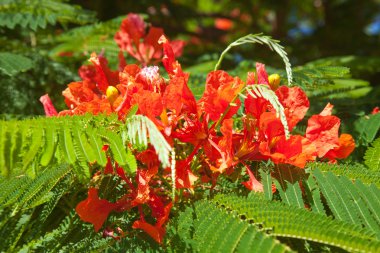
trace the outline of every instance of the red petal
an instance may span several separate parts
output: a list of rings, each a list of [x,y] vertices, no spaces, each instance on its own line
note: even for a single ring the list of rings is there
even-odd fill
[[[355,142],[353,138],[350,134],[341,134],[339,138],[339,147],[337,147],[327,152],[325,156],[323,156],[332,160],[337,159],[342,159],[347,157],[352,153],[355,148]]]
[[[380,112],[379,107],[375,107],[375,109],[374,107],[371,113],[372,114],[376,114]]]
[[[170,81],[168,86],[167,86],[163,95],[163,101],[166,108],[171,110],[175,112],[178,117],[183,109],[184,112],[196,114],[197,113],[196,102],[195,98],[191,91],[187,85],[185,78],[181,77],[173,77]]]
[[[157,227],[150,224],[146,222],[138,220],[134,222],[132,228],[136,229],[140,229],[144,231],[156,241],[157,242],[161,244],[165,234],[165,229],[161,227]]]
[[[163,214],[158,219],[156,223],[157,228],[158,227],[161,227],[168,221],[171,208],[172,208],[173,203],[171,201],[169,204],[165,206]]]
[[[134,102],[138,105],[138,112],[143,115],[145,115],[153,119],[161,114],[163,110],[163,106],[162,99],[161,95],[157,93],[145,90],[141,90],[134,94],[133,93],[133,98]]]
[[[276,164],[290,164],[302,168],[306,165],[307,161],[314,161],[316,157],[316,149],[313,143],[304,137],[297,135],[293,136],[290,136],[290,138],[286,140],[285,136],[276,137],[272,143],[268,143],[264,142],[260,143],[260,152],[265,156],[269,158]]]
[[[136,46],[137,45],[138,45],[141,38],[144,37],[145,33],[145,23],[143,19],[138,14],[130,13],[122,22],[120,29],[120,32],[128,34],[131,40],[132,39]]]
[[[112,113],[113,111],[109,102],[106,98],[102,99],[97,99],[90,102],[81,103],[74,109],[73,113],[76,115],[82,115],[88,113],[95,114],[93,115],[101,114],[103,113],[108,115]]]
[[[111,211],[117,208],[117,204],[111,203],[103,199],[99,199],[98,194],[98,190],[94,188],[90,188],[88,191],[88,198],[82,201],[77,205],[76,210],[79,216],[83,221],[92,223],[96,232],[100,229]]]
[[[185,188],[192,189],[194,186],[194,182],[199,178],[193,174],[191,170],[189,161],[185,160],[181,160],[176,162],[176,188],[180,189],[181,188]]]
[[[136,180],[138,184],[137,191],[137,195],[135,199],[132,201],[133,205],[136,205],[145,203],[149,201],[150,197],[150,188],[149,183],[151,179],[158,171],[158,167],[151,167],[153,168],[145,169],[140,169],[137,171]]]
[[[153,48],[154,53],[152,56],[153,58],[158,59],[162,57],[162,44],[161,46],[158,42],[160,38],[164,33],[163,29],[161,28],[154,27],[152,26],[149,30],[149,31],[144,40],[144,43],[151,45]]]
[[[91,56],[90,61],[94,64],[96,71],[96,80],[99,90],[103,92],[103,94],[106,94],[106,91],[109,85],[114,86],[118,84],[119,83],[119,79],[118,72],[113,72],[107,67],[108,63],[106,59],[102,56],[101,55],[97,56],[96,53],[92,53]]]
[[[97,96],[91,88],[87,86],[88,82],[73,82],[68,85],[68,87],[62,93],[62,94],[65,98],[65,102],[70,109],[72,109],[84,102],[88,102],[92,101],[97,98],[99,98]]]
[[[281,102],[285,109],[285,113],[290,131],[297,125],[297,123],[303,119],[310,105],[309,101],[305,93],[302,89],[298,87],[294,87],[290,88],[286,86],[281,86],[276,90],[276,94]]]
[[[164,55],[162,61],[165,68],[170,77],[176,76],[180,77],[181,76],[186,78],[187,81],[188,77],[188,74],[184,73],[180,65],[176,60],[175,58],[175,54],[172,46],[168,39],[163,35],[159,38],[159,43],[163,45]]]
[[[275,137],[284,135],[284,128],[282,124],[280,119],[275,116],[277,115],[273,112],[265,112],[261,114],[260,118],[260,122],[259,127],[260,125],[259,131],[264,134],[265,138],[270,142]]]
[[[214,22],[214,25],[217,29],[226,31],[232,29],[233,26],[233,22],[229,19],[223,18],[216,18]]]
[[[114,171],[113,168],[111,161],[111,158],[109,157],[107,157],[107,163],[105,167],[104,174],[113,174]]]
[[[333,105],[329,103],[328,103],[319,115],[324,116],[328,116],[332,115],[332,113]]]
[[[175,58],[176,57],[180,57],[182,55],[183,51],[183,49],[186,43],[184,42],[186,41],[178,40],[173,40],[175,41],[171,41],[170,44],[173,50]]]
[[[122,51],[119,51],[118,55],[119,63],[119,71],[123,71],[124,69],[127,65],[124,55]]]
[[[211,120],[217,121],[224,112],[228,109],[228,113],[225,115],[225,119],[231,118],[238,110],[241,104],[239,99],[234,100],[235,105],[229,105],[241,90],[245,84],[237,77],[230,76],[227,72],[220,70],[209,72],[207,78],[205,91],[202,97],[198,102],[201,111],[203,111],[209,115]]]
[[[259,192],[263,192],[263,185],[256,179],[254,175],[251,171],[250,169],[246,168],[246,170],[250,178],[250,180],[246,182],[242,182],[243,185],[248,189],[252,191]]]
[[[335,148],[339,146],[338,132],[340,125],[340,119],[335,116],[331,116],[313,115],[308,121],[308,125],[306,131],[306,137],[315,144],[318,153],[318,157],[322,157],[330,150]]]
[[[57,116],[58,114],[48,94],[46,94],[40,97],[40,101],[43,105],[46,116]]]
[[[258,78],[257,84],[264,84],[269,85],[268,76],[268,75],[265,69],[265,65],[261,63],[256,63],[257,78]]]

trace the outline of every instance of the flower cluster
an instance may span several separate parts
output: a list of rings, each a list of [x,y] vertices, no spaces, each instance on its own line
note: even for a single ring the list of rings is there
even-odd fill
[[[271,102],[264,98],[249,92],[250,87],[261,85],[274,92],[284,109],[288,129],[290,133],[304,117],[310,105],[307,96],[301,88],[297,87],[280,86],[279,75],[268,76],[263,64],[257,63],[255,72],[249,72],[245,81],[220,70],[210,72],[207,77],[203,96],[197,102],[188,85],[189,74],[184,72],[176,59],[178,43],[171,43],[163,34],[161,29],[152,27],[145,35],[145,26],[139,16],[130,14],[123,22],[120,30],[115,37],[119,46],[141,62],[141,67],[135,64],[123,65],[121,70],[113,71],[108,68],[106,59],[94,53],[90,59],[92,65],[81,67],[79,71],[82,81],[69,84],[63,95],[69,109],[57,113],[47,95],[41,98],[47,116],[85,114],[116,113],[122,121],[133,106],[138,105],[138,113],[150,118],[174,149],[183,151],[177,159],[175,184],[177,189],[185,189],[190,192],[208,182],[214,186],[218,177],[222,174],[228,176],[238,169],[245,169],[251,180],[241,183],[250,190],[262,191],[263,187],[248,167],[252,161],[271,161],[279,166],[284,164],[304,168],[307,162],[322,159],[333,161],[347,157],[353,150],[355,146],[352,136],[348,134],[339,135],[340,119],[332,115],[332,105],[328,104],[320,114],[311,116],[308,120],[305,135],[287,134],[284,126]],[[94,175],[98,178],[99,174],[112,174],[124,181],[127,193],[113,203],[105,199],[99,199],[97,187],[89,188],[87,199],[78,204],[76,210],[82,220],[92,223],[97,231],[101,228],[111,212],[129,211],[135,207],[141,217],[131,225],[136,229],[142,229],[158,242],[162,242],[165,232],[164,226],[168,219],[172,205],[169,189],[163,181],[170,180],[170,168],[161,168],[153,146],[144,151],[136,151],[135,155],[140,165],[135,175],[126,175],[123,169],[109,158],[105,170]],[[152,60],[161,58],[169,79],[163,78],[157,66],[147,66]],[[153,224],[145,219],[147,214],[154,219]],[[243,112],[242,116],[236,117],[239,110]],[[243,96],[245,100],[239,100],[239,95]]]

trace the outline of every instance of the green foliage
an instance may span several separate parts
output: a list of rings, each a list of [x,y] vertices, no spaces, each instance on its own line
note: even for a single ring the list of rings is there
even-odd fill
[[[126,120],[126,131],[124,132],[126,136],[126,140],[139,147],[146,149],[148,144],[148,137],[158,156],[164,168],[165,167],[169,167],[171,163],[170,162],[170,157],[172,148],[166,140],[162,133],[158,130],[156,126],[148,117],[141,115],[133,115]]]
[[[330,172],[328,172],[324,175],[317,169],[312,171],[311,175],[315,177],[318,184],[330,210],[336,219],[363,226],[371,230],[377,234],[380,239],[380,221],[378,215],[380,209],[380,205],[375,203],[379,203],[376,196],[380,194],[380,190],[373,185],[369,186],[364,186],[360,180],[356,180],[354,183],[344,176],[340,176],[339,178]],[[366,194],[366,192],[370,192],[370,194]],[[364,192],[363,189],[367,189]]]
[[[34,177],[43,170],[44,166],[62,161],[72,165],[76,175],[80,178],[89,178],[91,174],[89,163],[95,162],[104,167],[106,163],[105,152],[101,150],[103,145],[108,144],[116,162],[121,166],[127,166],[131,173],[135,171],[137,166],[135,159],[130,150],[124,146],[123,138],[117,133],[119,124],[114,117],[109,117],[101,116],[97,117],[85,116],[77,116],[75,117],[45,118],[39,118],[20,121],[0,121],[1,133],[3,138],[0,147],[0,154],[4,158],[1,162],[1,173],[5,176],[12,174],[18,174],[25,173],[30,176]]]
[[[355,183],[345,176],[341,175],[334,175],[331,171],[340,172],[342,167],[328,168],[330,171],[322,172],[317,164],[308,174],[304,175],[301,181],[305,194],[302,193],[299,182],[292,183],[288,182],[281,184],[275,181],[276,186],[283,203],[296,207],[301,208],[308,206],[313,212],[322,214],[331,213],[335,219],[351,223],[367,229],[377,234],[377,238],[380,238],[380,221],[378,215],[380,208],[377,197],[380,193],[380,190],[374,185],[364,185],[358,178],[354,178]],[[375,177],[368,180],[376,181]],[[323,202],[321,197],[323,195]]]
[[[0,27],[5,27],[12,29],[17,26],[26,27],[36,31],[39,28],[46,28],[47,24],[54,25],[58,22],[62,24],[71,23],[83,24],[94,21],[94,13],[82,9],[81,7],[68,4],[63,0],[39,0],[35,1],[21,0],[0,0]]]
[[[378,138],[372,143],[372,147],[368,147],[367,151],[366,151],[364,159],[364,163],[367,165],[370,170],[376,172],[380,172],[380,138]]]
[[[63,108],[63,100],[60,93],[56,93],[50,94],[54,91],[63,89],[63,84],[66,84],[77,78],[75,73],[69,67],[64,65],[61,63],[54,62],[50,59],[36,52],[26,55],[32,62],[32,68],[25,72],[19,72],[13,76],[9,76],[4,73],[0,73],[0,100],[2,101],[2,105],[0,109],[0,114],[8,113],[6,114],[32,115],[30,114],[41,115],[44,113],[42,105],[39,101],[39,97],[48,92],[57,109]],[[17,62],[17,65],[23,66],[23,62]]]
[[[272,236],[283,238],[295,238],[318,242],[337,247],[350,251],[357,251],[370,252],[375,250],[379,247],[380,243],[370,230],[363,229],[359,226],[337,220],[333,220],[321,214],[310,212],[305,209],[286,205],[278,202],[265,200],[260,196],[252,194],[247,198],[230,195],[218,195],[211,201],[219,206],[231,211],[240,217],[244,217],[244,220],[250,220]]]
[[[116,65],[114,61],[118,58],[119,48],[114,40],[114,36],[121,24],[122,20],[126,16],[120,16],[105,22],[101,22],[84,26],[73,28],[62,34],[57,39],[57,43],[50,53],[51,56],[58,60],[60,53],[70,52],[75,56],[83,56],[83,54],[89,55],[92,52],[98,52],[102,51],[107,59],[109,60],[112,67]]]
[[[365,116],[360,117],[355,123],[354,126],[358,136],[357,140],[359,144],[367,146],[375,139],[378,132],[379,132],[380,126],[380,113],[377,113],[377,114]]]
[[[168,230],[173,230],[170,232],[176,234],[172,242],[169,242],[175,251],[190,252],[281,252],[292,252],[289,248],[281,244],[277,241],[247,222],[241,220],[231,213],[227,213],[225,210],[206,201],[198,201],[193,207],[189,207],[178,216],[178,224],[169,226]]]
[[[25,175],[21,175],[14,177],[10,180],[5,177],[1,177],[0,182],[1,189],[3,189],[0,196],[0,204],[4,207],[13,206],[13,215],[21,209],[29,209],[49,201],[52,196],[51,191],[53,187],[71,172],[71,167],[64,163],[63,165],[51,168],[46,168],[37,178],[33,179],[30,178]]]
[[[332,79],[337,78],[341,78],[347,76],[350,72],[349,68],[340,66],[310,66],[307,64],[293,68],[293,74],[294,82],[298,85],[302,87],[306,87],[311,86],[319,89],[323,85],[329,84],[333,83]]]
[[[10,53],[2,52],[0,54],[0,70],[5,71],[3,72],[7,75],[12,76],[20,72],[22,72],[32,68],[32,63],[30,59],[20,55]]]
[[[278,40],[275,40],[268,36],[267,36],[260,34],[251,34],[240,38],[229,45],[222,53],[215,67],[215,71],[216,70],[221,66],[221,63],[224,57],[229,50],[234,47],[243,45],[248,43],[252,43],[252,44],[256,43],[263,44],[267,45],[271,50],[276,52],[282,59],[285,65],[287,75],[288,79],[288,84],[291,85],[292,81],[292,71],[290,62],[287,56],[287,53],[284,51],[283,46],[280,45]]]
[[[353,181],[359,180],[366,184],[373,184],[380,188],[380,173],[377,171],[372,171],[368,169],[368,168],[361,164],[333,164],[318,162],[310,163],[306,166],[311,170],[318,169],[323,172],[331,172],[335,175],[340,176],[344,176],[348,178]]]

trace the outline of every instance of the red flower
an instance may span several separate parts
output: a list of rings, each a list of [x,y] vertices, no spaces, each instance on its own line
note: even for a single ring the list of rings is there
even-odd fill
[[[214,22],[214,26],[218,29],[227,31],[228,30],[232,29],[233,25],[233,23],[230,19],[222,18],[216,18]]]
[[[190,166],[191,161],[188,161],[188,159],[184,160],[181,160],[176,162],[176,188],[180,189],[183,188],[192,189],[194,186],[194,184],[198,179],[199,178],[192,173]]]
[[[95,79],[97,84],[97,88],[104,94],[106,94],[106,89],[107,91],[108,86],[114,86],[118,84],[119,82],[118,72],[116,71],[112,71],[107,67],[108,63],[106,59],[101,55],[98,56],[96,53],[92,53],[89,61],[93,63],[96,70],[96,72]]]
[[[350,134],[341,134],[339,138],[339,146],[334,148],[335,149],[330,150],[323,156],[331,160],[340,159],[346,158],[347,157],[352,153],[355,148],[355,142],[353,138]]]
[[[318,157],[322,157],[330,150],[339,147],[339,142],[338,133],[340,125],[340,120],[338,117],[330,115],[332,107],[329,103],[324,110],[318,115],[313,115],[308,121],[308,125],[306,131],[306,138],[307,138],[314,143],[317,149]]]
[[[98,194],[98,190],[94,188],[90,188],[88,191],[88,198],[82,201],[77,205],[76,210],[79,216],[83,221],[92,223],[96,232],[100,229],[107,218],[110,212],[116,209],[119,205],[115,203],[111,203],[103,199],[99,199]]]
[[[223,113],[228,110],[228,111],[224,118],[227,119],[232,117],[238,110],[241,104],[239,99],[235,98],[244,86],[244,82],[237,77],[230,76],[227,72],[220,70],[210,72],[206,80],[206,84],[205,91],[202,97],[198,102],[199,110],[209,116],[211,120],[216,121],[220,118]],[[232,101],[236,104],[231,105]]]
[[[119,30],[116,34],[114,39],[122,51],[127,51],[131,56],[135,58],[141,63],[145,66],[149,64],[162,58],[162,46],[158,42],[160,38],[163,34],[163,29],[154,27],[150,27],[149,31],[146,35],[145,28],[146,26],[143,20],[139,15],[131,13],[123,20]],[[173,54],[176,56],[180,56],[184,45],[184,41],[172,41]]]
[[[165,235],[165,229],[159,226],[154,226],[146,222],[141,220],[138,220],[134,222],[132,228],[136,229],[140,229],[144,231],[145,232],[157,242],[161,244]]]
[[[134,222],[132,228],[136,229],[140,229],[147,233],[150,236],[158,243],[162,243],[165,234],[165,230],[164,225],[167,221],[169,217],[170,212],[172,205],[172,203],[168,203],[170,204],[166,205],[161,216],[157,219],[156,223],[154,226],[148,223],[143,220],[139,220]]]
[[[182,125],[179,127],[173,132],[172,131],[171,137],[179,139],[181,142],[190,143],[194,145],[194,147],[198,146],[201,143],[207,140],[209,134],[208,131],[208,121],[204,118],[202,123],[196,116],[192,115],[188,116],[184,116]]]
[[[185,77],[186,81],[188,78],[188,74],[184,73],[182,70],[181,66],[175,58],[177,56],[174,50],[175,49],[169,41],[163,34],[159,39],[159,44],[162,44],[164,53],[162,60],[162,62],[166,70],[169,75],[169,77],[175,77],[173,76],[181,77]]]
[[[303,119],[310,105],[309,101],[305,93],[301,88],[297,87],[292,87],[290,88],[286,86],[281,86],[276,90],[276,94],[278,97],[285,110],[285,113],[290,131]]]
[[[150,199],[150,195],[151,189],[150,191],[149,181],[150,183],[152,177],[158,172],[158,167],[151,167],[153,168],[145,169],[140,169],[137,171],[136,180],[138,185],[137,188],[137,194],[135,198],[132,203],[135,206],[139,204],[143,204],[149,201]]]
[[[270,106],[270,104],[266,99],[258,97],[259,98],[255,98],[248,94],[248,95],[244,102],[245,109],[245,113],[253,115],[256,119],[260,118],[261,114],[269,110]],[[270,86],[269,85],[268,76],[265,69],[265,65],[260,63],[256,63],[257,78],[257,80],[254,72],[248,72],[247,77],[247,86],[255,84],[262,84]]]
[[[236,164],[238,160],[234,156],[233,145],[232,141],[233,135],[233,119],[225,119],[222,124],[221,129],[222,137],[214,135],[216,134],[214,133],[208,137],[208,142],[204,145],[204,149],[207,156],[208,157],[207,162],[209,165],[210,169],[214,172],[222,173]],[[230,169],[226,174],[230,174]]]
[[[90,82],[84,81],[82,82],[74,82],[70,83],[66,89],[62,92],[62,94],[65,98],[65,102],[68,107],[72,109],[73,109],[79,105],[84,102],[89,102],[99,98],[99,94],[95,93],[94,89],[90,88]]]
[[[163,96],[163,102],[166,108],[171,110],[173,112],[178,116],[182,113],[197,114],[196,100],[194,96],[191,91],[187,85],[187,80],[183,77],[173,77],[169,82],[165,89]]]
[[[276,164],[290,164],[302,168],[306,165],[307,162],[315,160],[316,153],[315,146],[307,139],[301,136],[297,135],[290,136],[287,140],[283,134],[282,136],[278,137],[271,143],[264,142],[260,143],[260,151],[263,155],[267,156]]]

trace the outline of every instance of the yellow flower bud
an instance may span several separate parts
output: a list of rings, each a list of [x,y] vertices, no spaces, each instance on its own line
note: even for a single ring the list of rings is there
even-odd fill
[[[269,76],[269,78],[268,76],[269,84],[272,90],[276,90],[278,87],[280,83],[280,76],[277,74],[273,74]]]
[[[117,88],[113,86],[109,86],[106,91],[106,96],[108,100],[112,105],[118,96],[119,94],[119,92]]]

